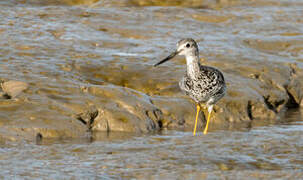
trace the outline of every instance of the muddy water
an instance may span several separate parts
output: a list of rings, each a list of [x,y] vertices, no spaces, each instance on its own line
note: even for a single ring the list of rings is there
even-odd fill
[[[15,178],[78,179],[117,179],[121,178],[156,179],[224,179],[228,177],[236,177],[240,179],[263,179],[282,178],[299,179],[303,177],[302,167],[303,163],[303,143],[301,139],[303,135],[303,123],[297,119],[302,119],[302,114],[298,111],[289,113],[288,118],[281,123],[250,129],[239,129],[235,131],[218,131],[205,136],[201,133],[193,139],[192,132],[166,131],[161,134],[137,135],[123,133],[95,134],[93,139],[53,140],[47,139],[33,143],[26,143],[22,145],[1,145],[0,152],[1,165],[0,178]]]
[[[197,40],[201,49],[200,55],[206,59],[205,63],[219,67],[226,75],[228,84],[231,90],[233,84],[240,84],[240,91],[251,91],[242,86],[247,82],[236,75],[248,76],[247,73],[256,71],[251,66],[262,66],[263,62],[284,64],[296,63],[298,67],[303,67],[303,28],[302,13],[303,5],[300,0],[260,1],[247,2],[237,1],[144,1],[136,0],[114,1],[62,1],[52,0],[43,2],[38,0],[20,1],[0,1],[0,80],[19,80],[29,84],[29,89],[16,100],[0,101],[0,125],[1,135],[8,134],[15,140],[26,135],[26,140],[13,142],[0,139],[0,178],[73,178],[78,179],[117,178],[173,179],[177,177],[190,179],[201,178],[217,179],[232,176],[255,179],[288,178],[297,179],[302,177],[303,154],[302,129],[302,116],[300,111],[287,112],[286,118],[274,123],[253,121],[252,129],[233,128],[229,131],[225,123],[222,129],[216,129],[207,135],[193,138],[190,131],[180,131],[164,130],[158,134],[100,133],[94,133],[91,138],[84,126],[74,118],[86,105],[111,102],[118,94],[109,94],[106,90],[100,98],[97,89],[95,94],[87,88],[111,85],[112,91],[120,93],[122,87],[133,89],[137,94],[158,95],[159,102],[181,96],[175,85],[184,72],[184,60],[179,58],[155,70],[151,66],[170,52],[180,38],[192,37]],[[181,112],[190,121],[194,115],[193,108],[189,108],[191,115]],[[42,141],[34,141],[37,131],[43,135]],[[43,138],[61,136],[63,140]],[[122,103],[111,106],[120,108]],[[177,101],[168,105],[182,103]],[[78,137],[73,140],[66,137]],[[241,92],[231,94],[237,96]],[[76,133],[68,130],[75,129]]]

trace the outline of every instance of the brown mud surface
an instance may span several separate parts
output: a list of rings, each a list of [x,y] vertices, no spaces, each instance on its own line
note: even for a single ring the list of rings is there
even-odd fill
[[[163,129],[192,129],[195,112],[195,104],[181,93],[177,85],[185,70],[185,61],[180,57],[158,68],[151,66],[175,48],[175,44],[180,38],[193,37],[199,42],[200,55],[204,64],[217,67],[224,73],[228,88],[227,94],[216,106],[210,129],[214,131],[219,128],[229,128],[239,124],[249,127],[264,122],[278,121],[289,108],[299,107],[302,100],[302,52],[303,46],[302,21],[302,3],[294,1],[269,2],[242,3],[238,1],[207,2],[193,1],[98,1],[44,1],[32,0],[28,1],[1,2],[1,62],[2,98],[0,112],[1,135],[5,139],[17,140],[21,138],[30,139],[39,133],[44,137],[82,137],[89,131],[153,132]],[[205,117],[201,114],[199,130],[203,129]]]
[[[51,179],[79,177],[138,178],[150,177],[155,179],[172,178],[182,175],[187,179],[198,178],[235,176],[248,177],[252,179],[280,177],[297,179],[302,176],[302,154],[301,132],[302,128],[300,108],[303,104],[303,28],[302,13],[303,3],[299,0],[263,0],[250,1],[228,0],[185,1],[129,0],[100,1],[68,0],[5,0],[0,2],[0,81],[1,85],[0,114],[0,155],[2,171],[0,177],[7,176],[37,178],[52,174]],[[179,57],[157,68],[152,66],[171,52],[177,41],[189,37],[194,38],[199,43],[201,63],[216,67],[224,73],[228,88],[226,96],[217,104],[210,124],[209,135],[193,139],[191,135],[195,113],[195,104],[179,91],[178,82],[185,72],[185,60]],[[80,168],[91,168],[90,171],[75,173],[75,169],[65,166],[68,162],[76,164]],[[204,128],[204,116],[201,112],[198,132]],[[74,140],[64,141],[69,138],[78,140],[75,148],[71,147]],[[104,165],[94,164],[93,159],[104,162]],[[41,151],[45,152],[34,157],[30,155]],[[17,166],[29,167],[24,169],[13,170]],[[92,151],[87,152],[84,146],[91,146]],[[42,167],[47,164],[51,166],[50,171]],[[39,174],[31,171],[40,167]],[[77,160],[82,158],[84,163],[79,165]],[[91,144],[92,139],[103,140]],[[262,170],[274,170],[263,174]],[[153,135],[149,133],[164,133],[161,135]],[[55,159],[59,159],[58,164],[53,164]],[[222,156],[215,153],[219,149]],[[166,153],[168,148],[172,153]],[[146,158],[151,158],[145,164]],[[118,165],[122,160],[124,165]],[[21,147],[25,151],[18,151]]]

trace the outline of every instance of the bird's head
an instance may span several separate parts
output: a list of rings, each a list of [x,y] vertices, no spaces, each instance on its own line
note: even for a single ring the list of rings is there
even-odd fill
[[[156,64],[153,66],[157,66],[173,58],[177,55],[192,56],[198,56],[199,52],[198,50],[198,46],[196,42],[192,39],[191,38],[187,38],[185,39],[181,39],[177,44],[177,49],[173,52],[167,57]]]

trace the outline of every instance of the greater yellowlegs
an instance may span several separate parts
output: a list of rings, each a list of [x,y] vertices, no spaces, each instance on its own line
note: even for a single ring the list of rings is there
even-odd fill
[[[193,134],[196,135],[197,121],[201,107],[204,109],[207,108],[208,112],[207,121],[206,126],[204,130],[204,134],[207,134],[208,127],[210,119],[214,104],[220,100],[225,94],[226,90],[226,86],[223,74],[217,69],[212,67],[201,65],[199,61],[199,52],[197,44],[193,39],[189,38],[180,40],[177,44],[177,49],[167,57],[153,66],[157,66],[171,59],[177,55],[185,55],[187,64],[187,69],[186,73],[179,83],[179,86],[183,92],[191,97],[195,101],[197,106],[197,110],[195,124]]]

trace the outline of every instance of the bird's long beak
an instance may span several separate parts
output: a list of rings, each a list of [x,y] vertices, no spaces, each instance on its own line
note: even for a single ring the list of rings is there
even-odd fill
[[[177,51],[175,51],[172,53],[167,57],[154,65],[154,67],[155,67],[173,58],[178,54],[180,53]]]

